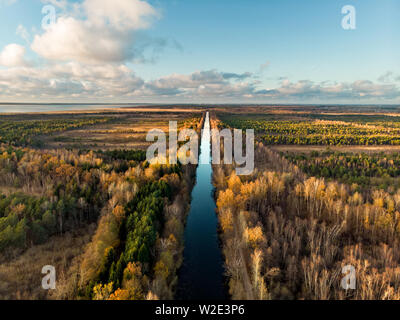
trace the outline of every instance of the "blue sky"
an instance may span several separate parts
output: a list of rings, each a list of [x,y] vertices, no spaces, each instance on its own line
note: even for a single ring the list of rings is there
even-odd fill
[[[316,80],[343,80],[357,80],[359,76],[371,79],[379,77],[383,71],[392,70],[396,65],[396,59],[400,62],[400,2],[395,0],[332,1],[264,0],[247,1],[233,0],[188,0],[176,1],[162,6],[165,17],[156,24],[154,31],[158,35],[176,38],[184,48],[184,54],[175,53],[168,55],[169,65],[165,64],[162,70],[166,73],[177,72],[189,72],[195,69],[203,70],[213,68],[239,72],[256,71],[259,66],[267,61],[271,63],[271,71],[276,76],[292,76],[299,80],[310,77]],[[350,2],[357,8],[357,29],[353,31],[344,31],[341,26],[341,8]]]
[[[345,1],[323,0],[252,0],[171,0],[159,1],[119,0],[113,1],[114,7],[110,8],[105,0],[68,1],[64,0],[0,0],[0,101],[36,101],[151,102],[233,102],[298,103],[400,103],[400,0],[351,0]],[[343,16],[341,10],[344,5],[352,5],[356,10],[356,30],[344,30],[341,23]],[[42,6],[51,4],[56,8],[56,24],[52,30],[42,30]],[[9,86],[6,77],[11,78]]]

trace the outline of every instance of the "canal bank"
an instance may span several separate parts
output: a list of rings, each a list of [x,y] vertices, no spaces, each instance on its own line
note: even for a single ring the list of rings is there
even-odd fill
[[[227,298],[224,285],[224,274],[223,259],[219,243],[218,228],[218,220],[215,211],[216,207],[213,194],[211,155],[211,138],[209,112],[207,113],[201,138],[199,164],[196,173],[196,184],[192,192],[191,208],[189,213],[184,237],[185,237],[184,259],[183,264],[178,274],[178,284],[176,298],[180,300],[188,300],[211,299],[219,300]]]

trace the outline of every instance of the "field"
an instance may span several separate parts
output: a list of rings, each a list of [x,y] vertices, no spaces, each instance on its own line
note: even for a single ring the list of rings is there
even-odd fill
[[[169,121],[177,121],[179,126],[191,127],[190,122],[195,123],[200,116],[201,109],[188,109],[178,108],[164,109],[157,107],[144,109],[140,108],[132,109],[124,109],[71,112],[59,112],[39,114],[9,115],[0,116],[0,143],[5,143],[17,146],[30,146],[42,148],[61,148],[95,150],[108,150],[125,148],[144,149],[150,144],[146,140],[147,133],[152,129],[160,129],[168,133]]]
[[[161,129],[168,135],[169,121],[178,121],[178,127],[186,126],[191,121],[196,122],[200,115],[198,111],[190,112],[181,110],[182,113],[178,112],[165,112],[155,109],[154,113],[148,110],[145,112],[141,111],[113,114],[110,122],[85,127],[76,130],[72,130],[46,137],[43,140],[46,146],[53,148],[68,148],[99,149],[106,150],[126,148],[135,149],[146,149],[150,143],[146,141],[146,136],[149,131],[153,129]]]

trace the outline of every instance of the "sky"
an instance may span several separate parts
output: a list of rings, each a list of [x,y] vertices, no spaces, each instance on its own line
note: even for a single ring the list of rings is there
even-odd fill
[[[0,0],[0,102],[32,102],[139,103],[143,102],[166,103],[216,103],[373,104],[400,104],[400,1],[396,0],[251,0],[148,0],[75,0]],[[353,9],[343,11],[348,5]]]

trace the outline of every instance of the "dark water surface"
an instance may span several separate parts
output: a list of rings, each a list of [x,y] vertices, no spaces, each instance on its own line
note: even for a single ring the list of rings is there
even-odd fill
[[[201,141],[199,164],[197,171],[197,182],[193,190],[192,195],[191,209],[189,214],[185,232],[185,240],[184,263],[178,275],[179,279],[178,288],[176,297],[180,300],[213,299],[226,299],[226,294],[224,286],[223,267],[223,258],[221,252],[217,230],[218,222],[215,210],[216,208],[213,195],[211,156],[210,125],[208,112],[207,114]]]

